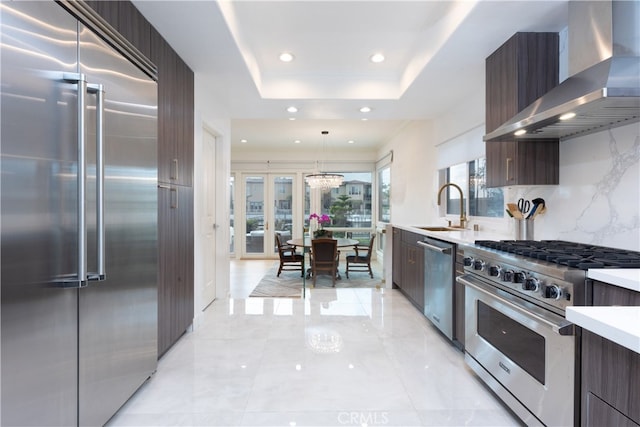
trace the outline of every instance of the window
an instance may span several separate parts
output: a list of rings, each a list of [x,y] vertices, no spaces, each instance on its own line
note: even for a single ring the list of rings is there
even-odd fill
[[[234,240],[235,236],[234,231],[234,185],[235,177],[232,173],[229,180],[230,192],[230,253],[234,253]]]
[[[390,167],[388,166],[378,171],[378,217],[379,221],[388,223],[391,221],[390,212],[390,196],[391,182]]]
[[[441,184],[448,182],[454,183],[461,187],[463,191],[463,199],[462,203],[468,216],[495,217],[504,217],[504,202],[502,188],[486,188],[486,158],[479,158],[466,163],[454,165],[441,171]],[[452,215],[460,215],[460,196],[458,191],[451,187],[446,188],[446,213]]]
[[[503,217],[505,212],[503,194],[502,188],[486,188],[486,158],[479,158],[469,163],[469,215],[474,216]]]
[[[305,191],[305,227],[308,227],[308,217],[311,212],[307,210],[311,205],[320,207],[315,212],[319,214],[328,214],[332,220],[330,227],[351,228],[370,228],[372,224],[372,172],[335,172],[344,175],[344,181],[340,187],[319,192],[319,204],[312,203],[310,198],[313,194],[307,185]]]
[[[249,211],[253,213],[261,213],[263,209],[263,205],[264,205],[262,201],[257,202],[251,201],[249,201],[248,208]]]
[[[362,193],[362,186],[360,185],[350,185],[349,188],[349,192],[348,192],[350,196],[360,196]]]

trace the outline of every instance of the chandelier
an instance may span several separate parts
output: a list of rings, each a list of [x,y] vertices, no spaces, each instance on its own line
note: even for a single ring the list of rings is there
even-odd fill
[[[312,190],[314,188],[325,189],[338,188],[343,183],[344,175],[323,173],[315,174],[308,175],[304,178]]]
[[[305,178],[305,180],[311,189],[320,189],[324,190],[334,188],[338,188],[343,182],[344,176],[339,174],[326,173],[321,171],[319,173],[307,175]],[[326,135],[328,135],[329,131],[322,131],[321,133],[323,136],[323,158],[324,156],[324,152]]]

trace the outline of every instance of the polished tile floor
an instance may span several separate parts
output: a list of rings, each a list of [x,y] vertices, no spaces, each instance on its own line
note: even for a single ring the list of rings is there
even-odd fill
[[[159,361],[157,372],[110,421],[109,426],[443,426],[512,426],[520,424],[474,376],[464,364],[463,355],[443,338],[413,306],[397,290],[314,288],[302,299],[246,298],[273,261],[234,261],[231,266],[231,299],[213,301],[204,314],[204,320],[196,330],[185,335]]]

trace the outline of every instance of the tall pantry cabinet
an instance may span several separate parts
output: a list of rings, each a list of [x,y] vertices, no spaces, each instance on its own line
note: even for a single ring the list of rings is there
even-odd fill
[[[193,73],[167,43],[158,35],[151,39],[151,60],[158,65],[158,74],[166,82],[158,87],[159,112],[158,154],[159,210],[158,215],[159,231],[159,254],[160,272],[158,305],[159,315],[159,333],[158,338],[159,354],[163,354],[185,331],[192,323],[194,315],[194,277],[193,192],[194,84]],[[152,28],[152,34],[158,34]]]
[[[193,187],[194,133],[194,74],[172,48],[129,1],[86,1],[93,9],[158,67],[158,228],[159,262],[158,305],[158,354],[162,355],[171,347],[192,323],[194,314]]]

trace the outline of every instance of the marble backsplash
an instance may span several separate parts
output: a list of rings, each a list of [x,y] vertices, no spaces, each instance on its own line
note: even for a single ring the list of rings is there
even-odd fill
[[[546,200],[547,213],[536,217],[534,225],[534,236],[535,240],[558,239],[640,251],[640,124],[629,125],[570,140],[560,142],[560,186],[537,186],[533,187],[517,186],[503,189],[505,203],[523,197],[530,200],[539,197]],[[514,235],[514,221],[506,217],[506,233]]]

